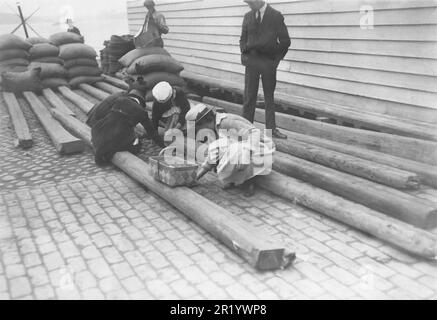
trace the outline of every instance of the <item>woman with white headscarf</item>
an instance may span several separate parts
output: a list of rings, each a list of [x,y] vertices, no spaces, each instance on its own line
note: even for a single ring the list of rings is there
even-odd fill
[[[187,126],[195,125],[195,130],[196,134],[205,130],[209,131],[217,140],[209,141],[208,155],[205,161],[198,171],[197,179],[201,178],[207,173],[213,170],[216,171],[219,179],[225,187],[229,187],[233,185],[242,187],[245,191],[245,196],[250,197],[256,193],[254,189],[256,177],[262,175],[269,175],[272,169],[273,157],[275,150],[274,142],[267,135],[241,116],[225,113],[218,113],[208,106],[203,104],[198,104],[189,111],[186,116]]]

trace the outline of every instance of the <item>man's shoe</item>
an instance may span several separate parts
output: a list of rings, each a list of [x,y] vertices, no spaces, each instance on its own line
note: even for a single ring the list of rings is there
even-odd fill
[[[289,138],[284,134],[282,133],[277,129],[274,129],[272,134],[274,138],[281,139],[285,140]]]
[[[245,185],[244,190],[244,197],[249,198],[253,197],[255,194],[255,186],[254,182],[249,182],[249,183]]]

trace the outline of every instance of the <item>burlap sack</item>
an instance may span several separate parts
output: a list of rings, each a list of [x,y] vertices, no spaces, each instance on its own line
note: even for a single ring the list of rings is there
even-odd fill
[[[170,56],[170,55],[165,49],[157,47],[154,47],[150,48],[141,48],[135,49],[129,52],[121,58],[120,57],[119,61],[124,67],[128,67],[136,60],[141,57],[154,54]]]

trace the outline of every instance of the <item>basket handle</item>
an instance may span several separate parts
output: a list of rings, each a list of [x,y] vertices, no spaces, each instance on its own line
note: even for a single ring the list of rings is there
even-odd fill
[[[159,154],[159,156],[161,156],[168,150],[173,149],[177,149],[177,147],[175,146],[170,146],[166,148],[165,148],[162,150],[161,151]]]

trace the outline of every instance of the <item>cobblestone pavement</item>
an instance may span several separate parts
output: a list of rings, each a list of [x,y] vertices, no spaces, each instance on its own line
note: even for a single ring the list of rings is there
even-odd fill
[[[47,136],[26,106],[24,110],[36,143],[33,149],[22,151],[13,146],[13,133],[6,107],[0,102],[0,299],[338,299],[437,299],[437,264],[417,259],[364,234],[318,214],[278,198],[264,191],[258,191],[257,197],[249,202],[238,190],[222,191],[211,175],[193,190],[223,206],[249,223],[262,229],[274,239],[282,241],[297,252],[298,259],[293,267],[282,271],[261,273],[255,271],[229,250],[167,203],[158,198],[114,168],[97,168],[88,149],[84,154],[65,157],[58,156]],[[423,189],[418,195],[436,200],[436,191]]]

